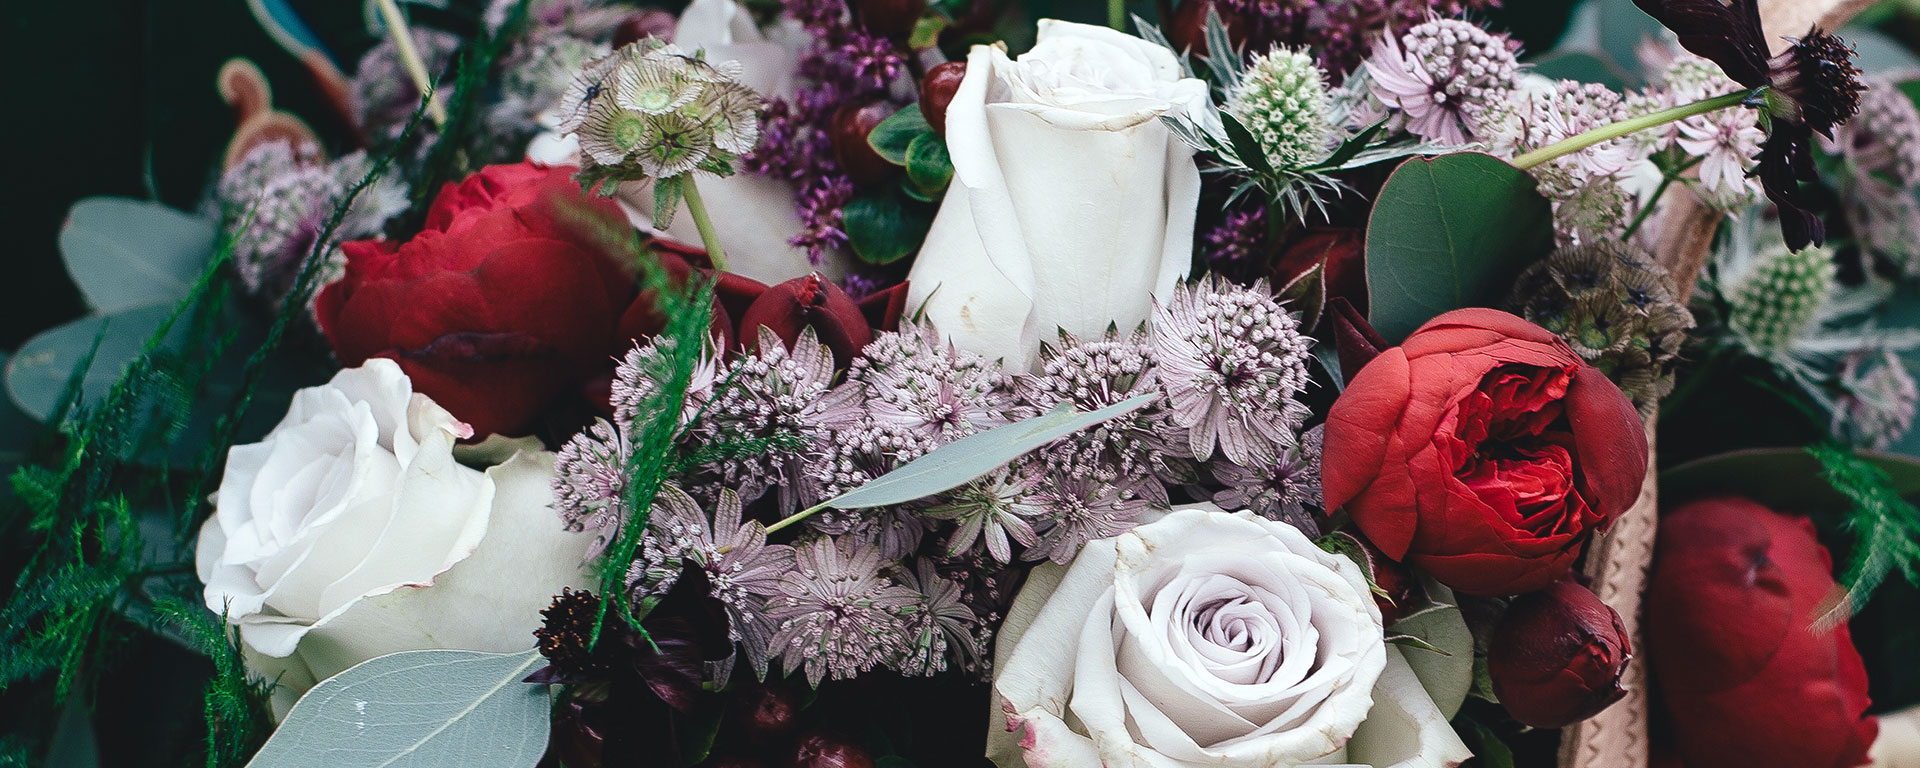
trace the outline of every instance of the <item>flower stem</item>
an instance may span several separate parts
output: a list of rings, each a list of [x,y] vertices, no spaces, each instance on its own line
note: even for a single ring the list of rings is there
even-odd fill
[[[1663,173],[1662,179],[1647,202],[1636,215],[1620,237],[1623,242],[1629,240],[1646,220],[1674,181],[1678,180],[1680,176],[1700,162],[1701,158],[1695,157]]]
[[[1755,91],[1739,91],[1664,110],[1599,127],[1516,157],[1512,162],[1515,167],[1526,170],[1565,155],[1646,129],[1694,116],[1741,104],[1756,95]]]
[[[1125,0],[1108,0],[1107,6],[1108,14],[1108,25],[1114,30],[1125,32],[1126,13],[1125,8]]]
[[[823,503],[800,511],[765,528],[764,533],[770,535],[793,525],[828,507],[828,505]]]
[[[447,116],[444,106],[435,96],[432,80],[423,60],[414,44],[410,29],[395,0],[377,0],[382,17],[402,62],[418,90],[427,98],[428,113],[437,125],[444,126]]]
[[[694,175],[690,171],[679,178],[685,202],[699,232],[713,268],[718,271],[728,271],[728,266],[720,243],[706,207],[695,182]]]

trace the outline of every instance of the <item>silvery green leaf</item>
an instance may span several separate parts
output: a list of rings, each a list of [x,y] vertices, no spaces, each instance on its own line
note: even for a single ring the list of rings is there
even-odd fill
[[[1075,432],[1139,409],[1151,403],[1158,395],[1146,394],[1090,412],[1077,412],[1064,403],[1045,415],[993,428],[944,445],[862,486],[822,504],[822,508],[864,508],[904,503],[952,489],[985,475],[1027,453]]]
[[[429,768],[531,768],[541,759],[548,741],[550,700],[545,686],[521,682],[545,661],[535,650],[510,655],[448,650],[398,652],[364,662],[326,680],[305,694],[248,766],[280,768]]]
[[[92,309],[101,314],[110,314],[148,305],[174,303],[185,297],[213,254],[216,234],[216,223],[156,203],[116,197],[91,197],[74,204],[57,240],[67,269]]]
[[[43,423],[50,417],[76,368],[85,359],[97,337],[101,343],[81,381],[81,403],[90,403],[102,397],[126,367],[139,353],[149,338],[175,310],[170,303],[129,310],[106,317],[88,316],[44,331],[27,341],[5,364],[5,385],[13,403],[30,418]]]
[[[1204,27],[1204,35],[1208,48],[1208,56],[1203,59],[1208,66],[1221,89],[1230,92],[1239,87],[1244,75],[1244,66],[1239,50],[1232,42],[1225,25],[1215,9],[1209,8]]]
[[[1402,618],[1388,630],[1392,634],[1416,638],[1422,642],[1419,646],[1436,653],[1406,653],[1407,662],[1442,714],[1450,719],[1461,707],[1473,682],[1474,645],[1471,633],[1451,591],[1436,582],[1428,581],[1426,587],[1431,604]]]

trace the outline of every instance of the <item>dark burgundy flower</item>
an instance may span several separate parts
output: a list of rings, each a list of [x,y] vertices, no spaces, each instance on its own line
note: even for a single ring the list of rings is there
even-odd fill
[[[1783,235],[1795,250],[1824,242],[1824,224],[1806,205],[1799,184],[1819,181],[1812,157],[1812,135],[1832,137],[1832,129],[1857,113],[1864,86],[1852,61],[1854,50],[1836,36],[1815,26],[1779,55],[1770,58],[1756,0],[1634,0],[1637,6],[1676,33],[1683,48],[1717,63],[1730,78],[1755,92],[1748,105],[1760,109],[1768,135],[1754,170],[1770,200],[1779,208]]]
[[[768,287],[747,279],[729,275],[716,290],[716,304],[739,321],[730,338],[751,351],[758,343],[760,327],[770,329],[790,346],[805,329],[812,328],[820,341],[834,352],[837,367],[846,368],[873,338],[873,332],[895,330],[904,309],[906,283],[896,284],[855,302],[842,288],[815,272]]]
[[[1620,680],[1633,653],[1621,616],[1586,588],[1568,579],[1515,599],[1495,630],[1490,643],[1488,663],[1492,684],[1499,701],[1518,722],[1537,728],[1558,728],[1592,716],[1624,697],[1626,691]]]

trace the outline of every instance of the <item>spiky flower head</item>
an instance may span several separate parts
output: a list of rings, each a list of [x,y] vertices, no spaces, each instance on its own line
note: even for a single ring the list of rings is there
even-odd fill
[[[1272,458],[1279,447],[1292,439],[1309,410],[1296,399],[1309,382],[1307,368],[1310,340],[1299,333],[1297,321],[1274,299],[1264,279],[1249,287],[1239,286],[1215,275],[1175,288],[1165,304],[1157,302],[1150,332],[1160,378],[1169,398],[1170,420],[1187,431],[1190,454],[1200,461],[1212,457],[1217,447],[1230,462],[1245,465]]]
[[[642,415],[641,411],[663,382],[672,378],[673,358],[672,351],[678,342],[671,338],[657,337],[634,345],[613,369],[612,392],[608,399],[613,406],[613,424],[623,430],[629,430]],[[688,379],[686,399],[681,403],[680,424],[684,426],[691,423],[713,397],[714,382],[719,370],[719,363],[708,350],[703,350]]]
[[[846,387],[836,389],[828,407],[848,412],[848,405],[857,403],[874,423],[904,429],[941,444],[1005,422],[1011,401],[1001,386],[1001,368],[979,354],[957,349],[929,326],[905,323],[897,332],[878,334],[849,368]]]
[[[1329,106],[1324,74],[1309,54],[1277,46],[1267,53],[1255,55],[1241,82],[1228,96],[1225,109],[1248,129],[1267,156],[1270,165],[1277,169],[1305,167],[1325,156],[1330,129],[1327,117]]]
[[[947,540],[945,552],[948,557],[959,557],[983,548],[994,561],[1004,565],[1013,561],[1012,543],[1017,543],[1024,547],[1034,546],[1039,540],[1032,523],[1043,515],[1043,510],[1027,499],[1038,480],[1039,465],[1031,463],[1017,463],[940,495],[936,501],[921,512],[929,518],[954,521],[955,529]]]
[[[1282,448],[1277,458],[1251,466],[1243,466],[1225,461],[1216,461],[1211,465],[1215,479],[1225,487],[1213,494],[1213,502],[1230,511],[1248,510],[1264,517],[1292,525],[1311,537],[1319,537],[1320,531],[1314,517],[1306,508],[1310,505],[1316,508],[1321,504],[1321,450],[1323,442],[1323,428],[1316,426],[1301,435],[1297,441]]]
[[[236,276],[247,293],[277,305],[289,293],[309,254],[314,250],[328,214],[372,168],[365,152],[355,152],[328,163],[318,147],[309,142],[265,141],[249,150],[220,178],[214,193],[231,245],[231,260]],[[333,233],[333,241],[322,246],[325,253],[319,285],[338,277],[344,270],[344,260],[334,243],[378,236],[387,221],[407,208],[406,183],[386,174],[361,191]]]
[[[1673,385],[1673,371],[1694,318],[1677,296],[1670,275],[1647,254],[1617,241],[1604,241],[1594,244],[1563,248],[1521,273],[1507,304],[1527,319],[1563,337],[1577,353],[1620,385],[1643,413],[1650,413]]]
[[[808,414],[821,407],[835,374],[834,357],[810,327],[801,333],[790,350],[770,328],[761,327],[758,352],[739,356],[717,372],[714,395],[688,431],[698,456],[705,459],[700,468],[724,486],[738,489],[744,499],[756,499],[769,488],[779,488],[782,509],[795,509],[800,499],[797,488],[805,451],[815,422]]]
[[[628,516],[626,502],[628,462],[631,450],[628,440],[614,424],[598,419],[593,425],[572,437],[557,453],[552,484],[555,508],[571,531],[591,531],[596,535],[586,555],[589,559],[600,554]]]
[[[898,584],[881,572],[887,563],[875,548],[849,538],[821,537],[797,546],[794,568],[780,577],[781,595],[770,601],[768,611],[777,628],[770,648],[789,672],[803,668],[810,684],[817,686],[823,678],[846,679],[902,656],[909,647],[908,615],[921,601],[921,594]]]
[[[1840,373],[1839,381],[1842,392],[1834,416],[1833,432],[1848,436],[1853,443],[1874,449],[1883,449],[1902,438],[1911,430],[1920,401],[1920,390],[1902,358],[1890,351],[1880,350],[1856,353],[1848,357]]]
[[[615,670],[604,654],[595,654],[593,650],[600,623],[600,599],[590,591],[564,588],[548,607],[541,610],[542,626],[534,631],[538,650],[547,659],[553,672],[565,680],[598,680],[610,677]]]
[[[671,178],[699,169],[728,174],[734,158],[751,150],[758,139],[758,115],[763,100],[749,88],[736,81],[743,70],[738,62],[713,63],[649,37],[586,64],[569,87],[561,108],[562,130],[578,134],[585,166],[581,174],[587,182]]]
[[[1781,244],[1756,254],[1756,262],[1729,292],[1729,324],[1760,350],[1781,350],[1810,328],[1834,286],[1835,268],[1830,251],[1817,247],[1793,250]]]
[[[1512,40],[1467,22],[1453,19],[1434,19],[1411,28],[1399,38],[1383,34],[1365,63],[1375,98],[1405,115],[1407,131],[1427,140],[1449,144],[1462,144],[1473,138],[1472,117],[1480,110],[1509,97],[1518,84],[1519,68]]]
[[[1057,343],[1042,345],[1038,370],[1016,378],[1016,390],[1022,404],[1033,414],[1044,413],[1065,402],[1082,411],[1096,410],[1142,395],[1160,395],[1161,383],[1149,337],[1143,328],[1124,333],[1111,327],[1102,338],[1084,340],[1062,330]],[[1173,425],[1164,396],[1153,404],[1079,432],[1043,448],[1038,455],[1055,472],[1088,474],[1105,483],[1146,474],[1173,482],[1191,481],[1193,474],[1191,456],[1180,429]]]
[[[741,498],[729,489],[721,490],[709,514],[698,501],[673,484],[663,485],[654,502],[646,540],[629,580],[636,599],[669,591],[684,566],[694,565],[706,572],[711,597],[721,603],[728,617],[730,639],[739,644],[758,674],[764,675],[774,624],[767,614],[767,600],[781,593],[780,579],[792,570],[795,554],[790,546],[767,543],[765,530],[758,521],[742,520]]]

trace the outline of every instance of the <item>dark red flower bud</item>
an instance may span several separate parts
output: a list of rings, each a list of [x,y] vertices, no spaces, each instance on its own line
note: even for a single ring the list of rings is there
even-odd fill
[[[816,273],[779,283],[767,289],[745,312],[740,321],[740,343],[751,350],[757,347],[761,328],[769,329],[790,347],[805,328],[812,328],[821,342],[834,352],[836,366],[845,368],[872,339],[872,331],[866,316],[859,307],[840,287]]]
[[[773,686],[765,686],[743,691],[735,700],[734,719],[752,744],[767,745],[785,737],[796,729],[799,710],[798,701],[790,690]]]
[[[1172,22],[1165,29],[1169,40],[1175,47],[1203,57],[1208,55],[1205,32],[1208,9],[1212,10],[1219,15],[1228,32],[1229,39],[1237,46],[1245,44],[1244,24],[1238,22],[1237,15],[1215,0],[1183,0],[1174,11]]]
[[[726,756],[707,764],[708,768],[764,768],[764,763],[756,758],[744,756]]]
[[[1568,579],[1515,599],[1494,632],[1489,648],[1489,670],[1495,694],[1516,721],[1538,728],[1557,728],[1593,716],[1626,695],[1621,679],[1632,652],[1626,630],[1618,614],[1586,588]]]
[[[648,37],[670,40],[677,26],[677,19],[673,14],[657,9],[642,9],[634,12],[625,17],[615,30],[612,43],[616,49]]]
[[[851,102],[843,105],[835,111],[831,125],[830,138],[836,159],[856,184],[871,186],[883,182],[892,176],[897,167],[880,156],[869,143],[868,137],[877,125],[893,114],[895,107],[885,100],[876,100],[865,103]]]
[[[927,0],[855,0],[851,5],[856,20],[862,28],[871,34],[899,42],[907,40],[916,24],[928,8]]]
[[[1314,227],[1288,246],[1271,268],[1269,278],[1272,285],[1287,285],[1316,265],[1322,266],[1327,298],[1343,297],[1363,316],[1367,311],[1367,288],[1363,255],[1365,234],[1363,229],[1343,227]]]
[[[790,764],[791,768],[873,768],[875,762],[864,749],[843,738],[833,735],[815,732],[803,736],[796,746]]]
[[[561,765],[571,768],[598,768],[602,763],[606,742],[604,724],[594,705],[576,698],[565,698],[554,710],[551,723],[549,756],[557,759]]]
[[[967,66],[965,61],[950,61],[935,66],[926,73],[920,84],[919,103],[922,115],[937,135],[945,136],[947,110],[965,75]]]

